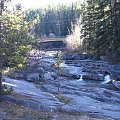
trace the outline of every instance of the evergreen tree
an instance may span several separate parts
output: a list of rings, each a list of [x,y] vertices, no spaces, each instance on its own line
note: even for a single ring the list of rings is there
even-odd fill
[[[26,11],[27,15],[27,20],[29,21],[35,19],[37,19],[37,24],[35,26],[35,34],[39,37],[43,35],[45,35],[49,36],[50,33],[54,33],[56,37],[57,36],[65,36],[72,33],[71,28],[72,28],[71,24],[74,24],[80,16],[80,6],[79,8],[80,4],[78,3],[71,3],[73,4],[63,5],[58,4],[57,6],[53,6],[49,5],[48,7],[44,8],[34,9],[30,9]]]
[[[26,20],[25,14],[24,13],[21,9],[21,5],[17,5],[13,12],[8,9],[4,10],[6,2],[9,2],[6,0],[1,0],[0,5],[1,14],[0,19],[0,82],[0,93],[2,88],[2,83],[1,79],[2,75],[2,70],[4,70],[6,68],[20,67],[24,64],[26,63],[27,59],[27,53],[29,49],[29,45],[33,42],[30,40],[32,40],[28,34],[28,25],[29,25]]]
[[[119,59],[120,49],[120,43],[119,39],[120,35],[120,27],[119,29],[120,24],[119,19],[120,21],[119,15],[120,17],[120,1],[118,0],[87,0],[87,5],[86,3],[85,8],[83,11],[83,30],[84,44],[89,52],[89,53],[93,53],[97,55],[98,57],[98,59],[101,55],[105,55],[107,56],[109,60],[113,60],[114,61],[117,59]]]

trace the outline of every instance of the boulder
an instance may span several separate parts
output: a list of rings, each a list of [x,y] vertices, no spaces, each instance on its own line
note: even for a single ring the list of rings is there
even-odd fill
[[[45,72],[43,68],[44,67],[38,67],[37,70],[39,73],[39,77],[42,78],[43,78],[44,72]]]
[[[40,80],[39,73],[28,73],[26,77],[26,80],[30,82],[35,82]]]
[[[76,74],[74,74],[70,76],[72,77],[70,78],[76,79],[80,79],[80,75]]]
[[[38,67],[36,68],[38,72],[43,73],[44,73],[44,71],[43,67],[39,66],[41,67]]]
[[[80,75],[78,74],[72,73],[71,74],[69,70],[63,70],[65,71],[58,74],[65,77],[76,79],[79,79],[80,77]]]
[[[14,76],[15,79],[24,79],[25,77],[23,73],[15,73]]]
[[[115,78],[118,80],[120,80],[120,75],[119,75]]]
[[[104,77],[100,75],[94,74],[87,74],[83,75],[82,79],[83,77],[83,79],[92,80],[104,80]]]
[[[51,71],[52,67],[50,63],[46,62],[42,62],[43,64],[42,65],[42,69],[43,67],[44,71]]]
[[[54,79],[49,72],[46,72],[44,75],[44,80],[53,80]]]
[[[59,75],[62,76],[67,77],[71,77],[71,75],[68,70],[64,70],[64,72],[60,72]]]
[[[120,81],[114,81],[112,82],[113,84],[116,88],[120,89]]]
[[[51,78],[52,77],[55,79],[57,79],[57,73],[53,72],[49,73],[51,74]]]

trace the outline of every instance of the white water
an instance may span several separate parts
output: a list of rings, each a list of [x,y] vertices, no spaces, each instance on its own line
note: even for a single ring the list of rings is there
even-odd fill
[[[67,68],[69,66],[63,62],[60,64],[60,67],[65,68]]]
[[[83,81],[83,77],[82,74],[79,80],[79,81]]]
[[[66,65],[68,64],[62,63],[60,65],[61,68],[65,68],[64,69],[69,71],[69,73],[74,74],[78,74],[82,73],[82,67],[78,67],[72,66],[68,65],[70,66]]]
[[[104,78],[104,82],[103,80],[102,84],[110,83],[108,82],[112,81],[110,77],[110,75],[106,75]]]

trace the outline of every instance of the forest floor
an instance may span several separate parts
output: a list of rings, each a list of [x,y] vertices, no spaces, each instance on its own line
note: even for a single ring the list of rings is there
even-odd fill
[[[93,115],[89,115],[84,113],[79,114],[75,113],[65,113],[61,112],[53,113],[45,111],[38,111],[23,107],[24,106],[20,106],[10,102],[5,101],[1,101],[3,102],[0,102],[0,120],[113,120],[111,119],[105,118]]]

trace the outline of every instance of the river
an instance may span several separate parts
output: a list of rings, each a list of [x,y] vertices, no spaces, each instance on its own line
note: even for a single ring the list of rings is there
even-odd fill
[[[81,66],[77,65],[77,66],[71,62],[68,65],[64,59],[62,65],[61,63],[61,67],[62,69],[63,67],[64,71],[63,73],[59,75],[52,69],[51,70],[51,65],[57,62],[54,56],[56,53],[56,51],[49,51],[47,52],[39,52],[39,56],[36,57],[32,55],[31,59],[33,60],[37,59],[41,65],[42,62],[42,67],[45,67],[45,74],[49,73],[50,74],[49,79],[47,79],[36,84],[26,81],[22,80],[12,79],[5,77],[6,81],[2,83],[13,87],[14,91],[12,95],[5,96],[4,99],[9,99],[9,100],[24,106],[29,107],[34,109],[45,110],[53,111],[74,112],[86,112],[90,114],[96,114],[94,115],[104,116],[115,119],[120,120],[120,91],[111,83],[107,83],[103,84],[103,81],[99,80],[88,80],[81,77],[87,72],[83,72],[83,64]],[[62,95],[62,100],[60,100],[57,94],[58,86],[59,86],[60,92],[61,97]],[[55,80],[52,75],[54,72],[54,75],[58,75],[57,78]],[[65,102],[66,98],[69,101]],[[81,63],[84,63],[82,61],[81,59]],[[79,76],[78,78],[75,76]]]

